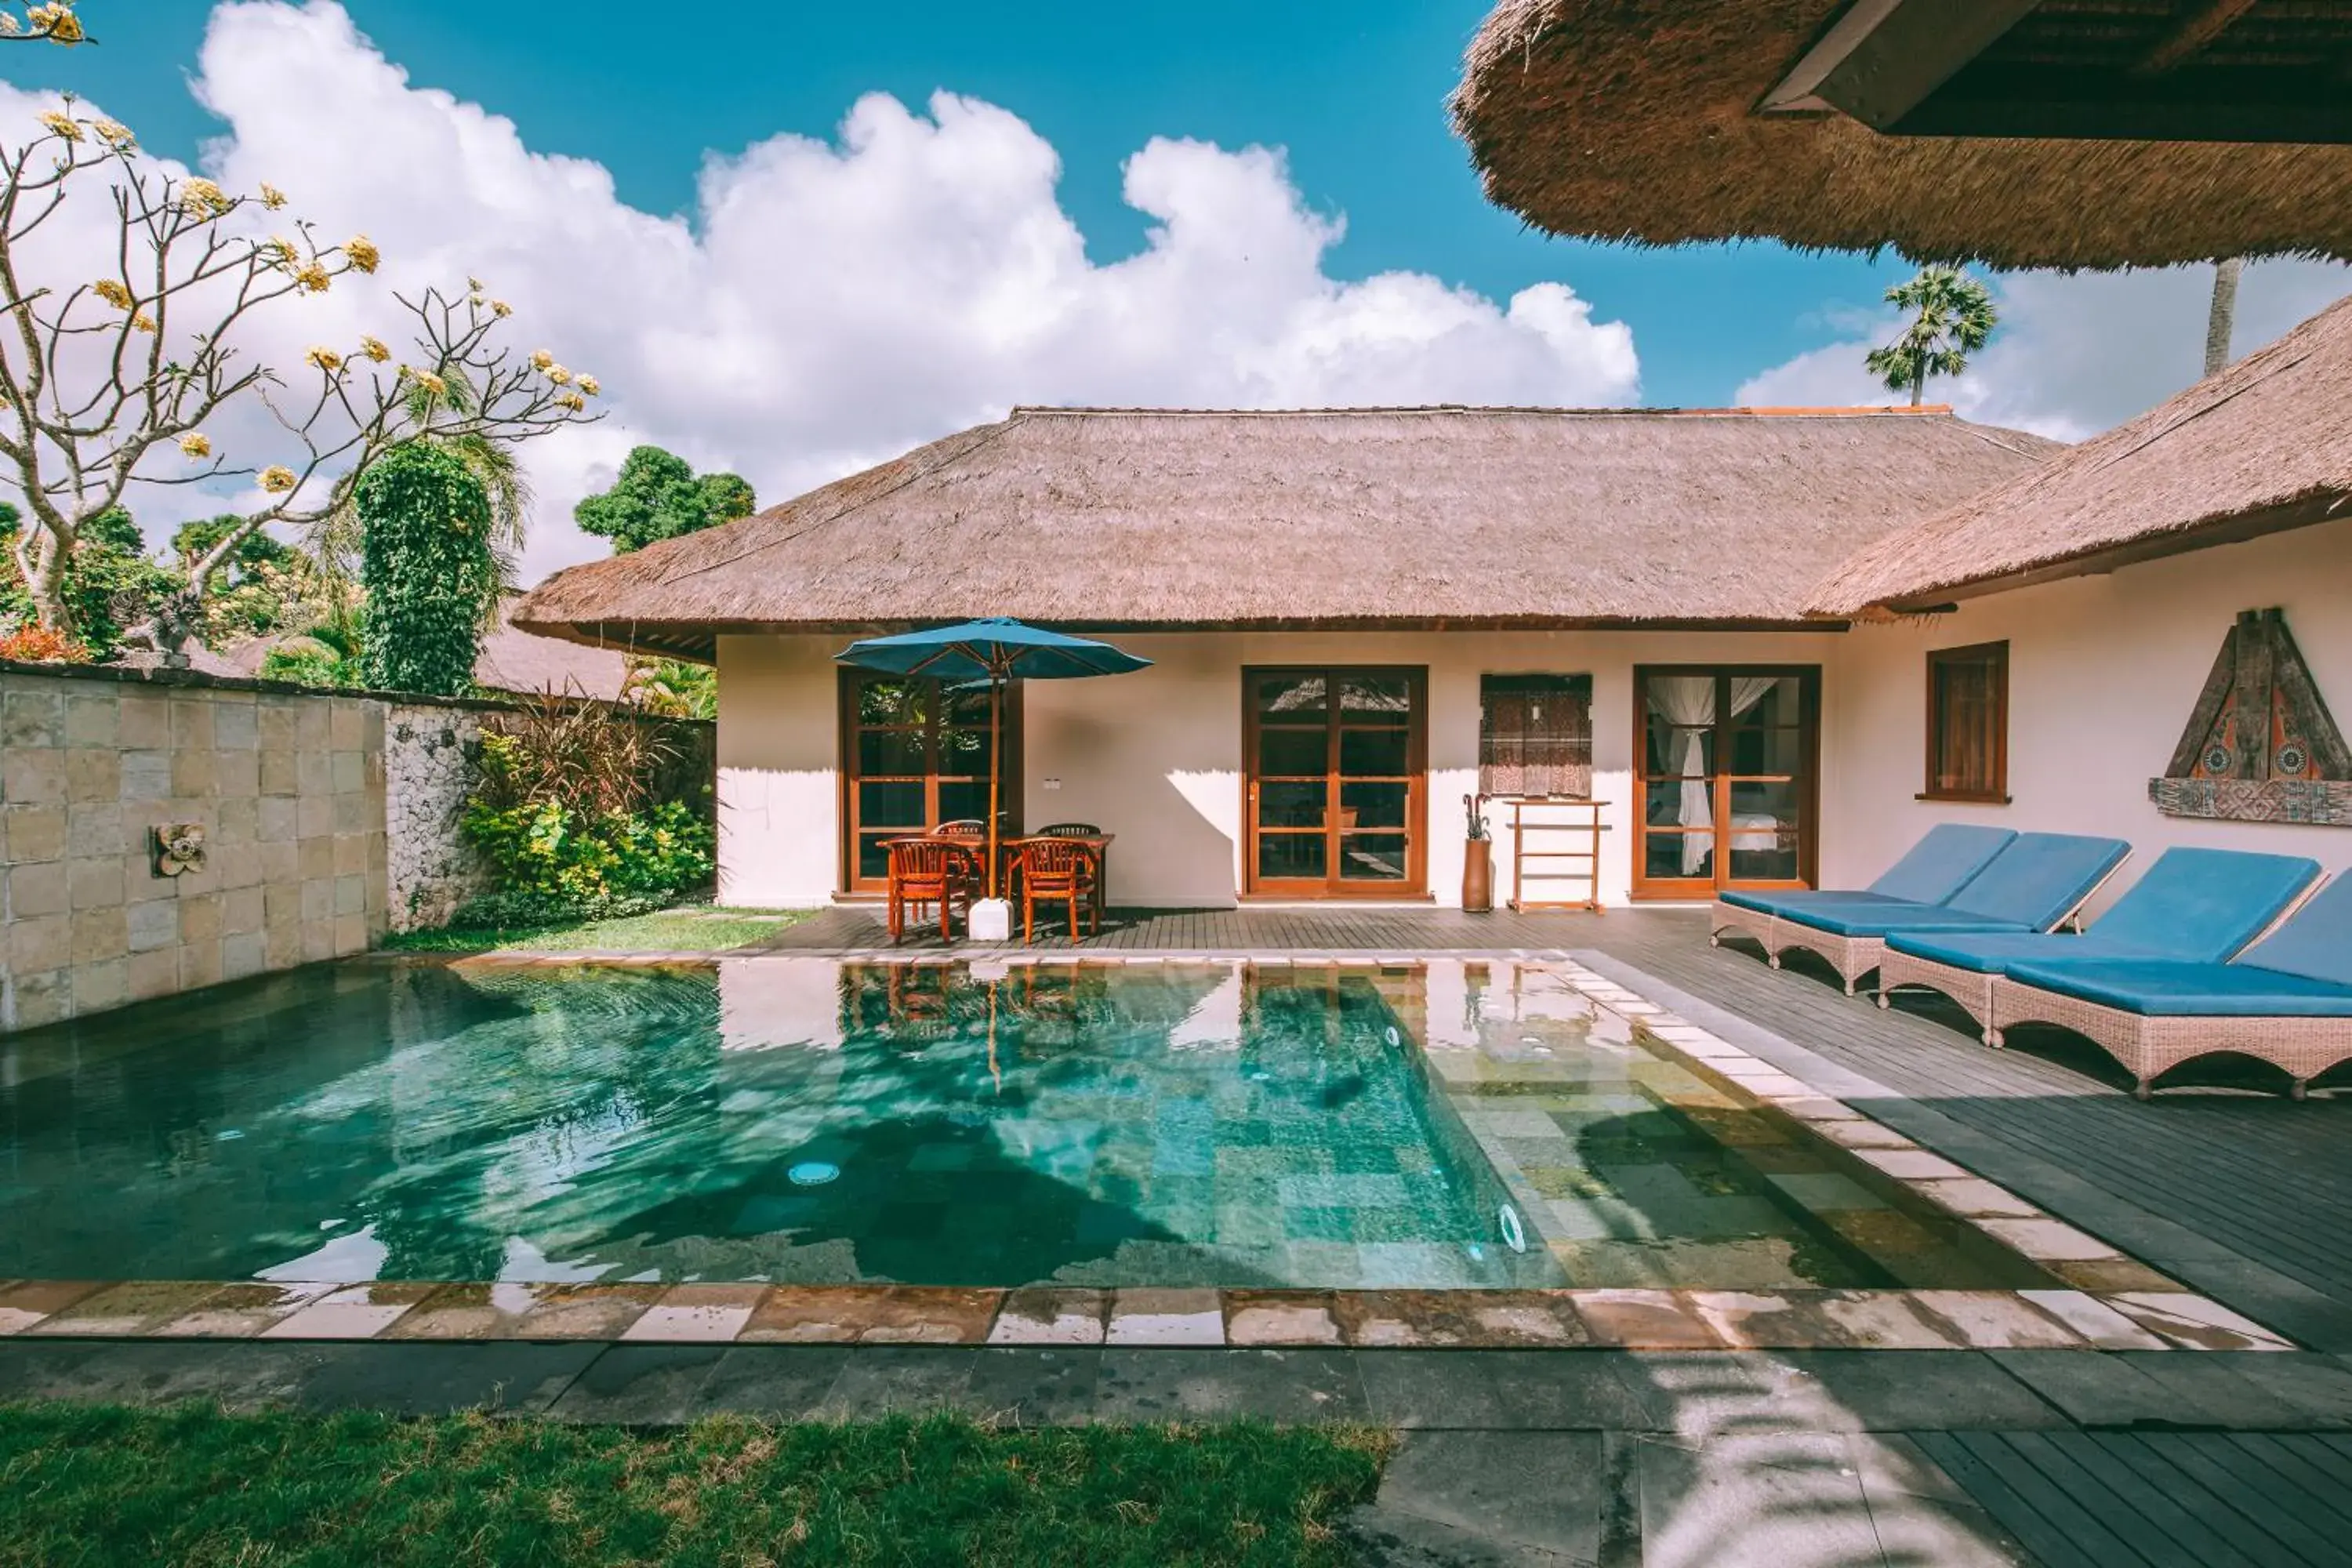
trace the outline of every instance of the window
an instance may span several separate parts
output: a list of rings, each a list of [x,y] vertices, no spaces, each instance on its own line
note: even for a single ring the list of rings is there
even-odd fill
[[[1481,679],[1480,792],[1494,796],[1590,798],[1591,789],[1591,677],[1580,675],[1485,675]]]
[[[1922,799],[2007,804],[2006,748],[2008,694],[2008,643],[1995,642],[1928,653],[1926,785]]]

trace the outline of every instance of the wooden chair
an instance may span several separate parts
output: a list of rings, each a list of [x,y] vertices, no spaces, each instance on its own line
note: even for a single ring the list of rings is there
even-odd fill
[[[1039,830],[1039,837],[1082,838],[1102,837],[1102,831],[1097,825],[1076,822],[1064,822],[1048,825]]]
[[[929,831],[930,836],[940,837],[985,837],[987,826],[982,819],[957,819],[940,823]]]
[[[969,851],[954,842],[931,837],[888,840],[888,926],[894,946],[900,942],[908,911],[938,904],[941,941],[952,940],[950,915],[952,904],[961,898],[968,911],[971,897],[971,858]]]
[[[1024,913],[1024,941],[1033,942],[1036,904],[1040,899],[1066,901],[1070,938],[1074,945],[1082,941],[1081,914],[1097,927],[1093,903],[1094,855],[1085,843],[1055,837],[1040,837],[1022,842],[1018,862]]]

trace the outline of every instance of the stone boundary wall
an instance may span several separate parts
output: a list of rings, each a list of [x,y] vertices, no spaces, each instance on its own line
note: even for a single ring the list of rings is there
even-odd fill
[[[513,704],[395,694],[325,692],[284,683],[215,677],[186,670],[0,663],[0,1033],[246,976],[365,951],[389,931],[435,925],[488,884],[484,867],[457,836],[484,720]],[[176,823],[201,826],[207,843],[204,867],[174,876],[159,870],[152,831]],[[716,755],[709,723],[646,719],[682,727],[702,759]]]

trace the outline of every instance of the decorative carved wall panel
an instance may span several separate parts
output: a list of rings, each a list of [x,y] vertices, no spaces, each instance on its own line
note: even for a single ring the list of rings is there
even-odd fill
[[[2167,815],[2210,819],[2352,826],[2352,756],[2277,608],[2242,613],[2228,635],[2164,776],[2149,780],[2149,799]]]

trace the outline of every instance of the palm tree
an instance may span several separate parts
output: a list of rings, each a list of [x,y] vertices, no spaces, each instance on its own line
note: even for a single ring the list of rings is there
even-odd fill
[[[2216,258],[2204,354],[2204,374],[2210,377],[2231,362],[2236,304],[2243,258]]]
[[[1909,391],[1911,406],[1921,405],[1927,380],[1935,375],[1958,376],[1966,367],[1968,355],[1981,348],[1998,323],[1997,310],[1986,287],[1956,268],[1932,265],[1885,294],[1886,301],[1912,313],[1912,319],[1894,342],[1869,352],[1864,363],[1893,392]]]

